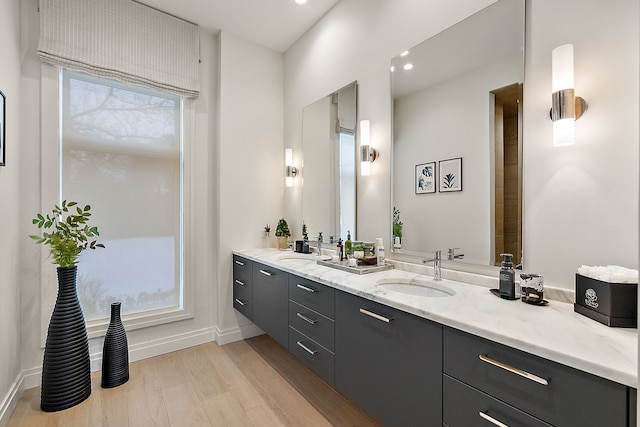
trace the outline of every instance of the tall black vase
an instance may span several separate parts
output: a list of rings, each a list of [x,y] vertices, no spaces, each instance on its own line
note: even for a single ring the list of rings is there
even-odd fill
[[[109,388],[116,387],[123,384],[128,381],[129,377],[128,350],[128,344],[126,332],[121,320],[121,302],[115,302],[111,304],[111,314],[110,323],[106,332],[103,346],[102,365],[102,387]]]
[[[77,296],[76,285],[77,266],[57,268],[58,284],[58,294],[49,325],[46,342],[43,361],[41,392],[41,410],[48,412],[59,411],[76,405],[88,398],[91,393],[91,376],[88,340],[83,313]]]

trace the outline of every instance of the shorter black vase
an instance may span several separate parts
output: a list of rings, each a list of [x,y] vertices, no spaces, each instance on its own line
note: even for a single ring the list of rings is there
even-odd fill
[[[103,388],[112,388],[123,384],[128,381],[129,377],[128,350],[128,343],[125,329],[121,320],[121,302],[115,302],[111,304],[111,316],[109,325],[104,340],[102,360],[102,382],[101,384]]]

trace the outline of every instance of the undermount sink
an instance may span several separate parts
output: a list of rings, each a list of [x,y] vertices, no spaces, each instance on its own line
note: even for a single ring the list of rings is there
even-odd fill
[[[434,281],[427,281],[408,279],[389,278],[377,281],[378,286],[390,291],[412,296],[429,297],[449,297],[455,295],[455,291]]]

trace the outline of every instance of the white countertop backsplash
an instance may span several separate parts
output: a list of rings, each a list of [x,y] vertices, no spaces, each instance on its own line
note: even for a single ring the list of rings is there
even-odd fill
[[[415,297],[387,290],[377,284],[378,280],[391,278],[412,280],[431,281],[433,276],[415,273],[426,267],[393,261],[395,269],[369,274],[359,275],[320,265],[315,262],[315,255],[307,255],[273,249],[248,249],[233,251],[238,255],[324,284],[484,338],[629,386],[637,388],[637,329],[619,328],[610,328],[573,311],[573,304],[552,299],[547,306],[535,306],[523,303],[518,300],[510,301],[498,298],[489,292],[489,288],[498,286],[497,278],[458,272],[443,269],[444,281],[434,282],[435,286],[444,286],[454,291],[455,295],[448,297]]]

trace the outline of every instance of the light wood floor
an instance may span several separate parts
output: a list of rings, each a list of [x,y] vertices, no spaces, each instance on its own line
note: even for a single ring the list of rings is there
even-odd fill
[[[269,337],[264,335],[222,346],[210,343],[130,364],[130,380],[123,385],[112,389],[101,389],[101,372],[92,373],[92,394],[85,402],[64,411],[45,413],[40,410],[40,388],[24,391],[7,427],[37,427],[112,426],[116,427],[139,426],[168,426],[172,427],[219,426],[376,426],[374,422],[358,408],[321,380],[303,364]]]

